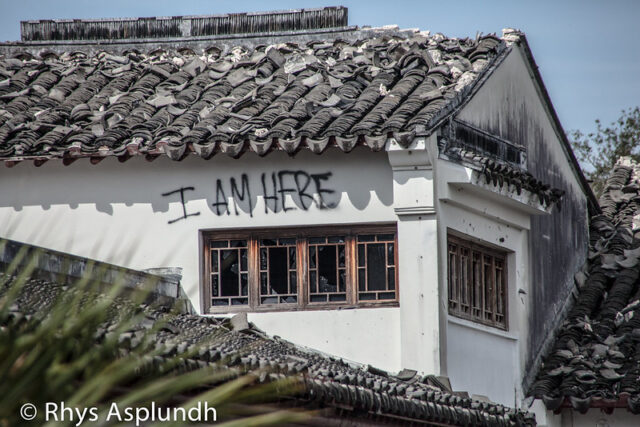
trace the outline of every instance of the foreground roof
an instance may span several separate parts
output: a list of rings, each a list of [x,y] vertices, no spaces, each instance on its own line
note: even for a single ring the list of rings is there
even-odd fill
[[[415,372],[403,372],[395,376],[369,366],[355,364],[298,346],[276,337],[270,337],[246,322],[246,318],[218,319],[190,314],[170,314],[151,305],[143,304],[145,318],[118,338],[124,350],[137,346],[145,331],[154,327],[155,322],[163,322],[155,337],[156,348],[164,348],[163,357],[171,357],[187,352],[198,355],[184,360],[183,369],[195,369],[210,364],[220,363],[243,372],[268,369],[270,374],[261,376],[263,382],[288,376],[301,376],[304,386],[300,395],[295,396],[298,402],[317,408],[335,408],[353,416],[392,420],[396,423],[407,422],[434,422],[447,425],[504,426],[533,426],[536,422],[531,414],[492,403],[476,401],[433,385],[440,383],[436,378],[416,376]],[[28,280],[15,304],[10,308],[11,316],[21,318],[45,313],[62,290],[68,287],[46,281],[33,279]],[[113,304],[114,316],[123,311],[128,301],[118,297]],[[102,331],[107,334],[110,325],[103,325]],[[162,359],[153,360],[161,365]],[[0,272],[0,279],[6,278]]]
[[[177,161],[192,153],[207,158],[220,151],[236,158],[249,148],[261,155],[278,148],[292,154],[304,146],[320,154],[329,146],[337,146],[347,153],[357,144],[365,144],[373,150],[381,150],[390,136],[407,145],[416,135],[429,130],[458,104],[507,47],[506,42],[492,35],[469,39],[457,39],[416,31],[399,31],[391,28],[351,31],[349,39],[310,40],[291,38],[292,42],[241,47],[218,43],[203,49],[131,50],[117,54],[102,52],[95,54],[68,50],[59,55],[45,49],[39,58],[27,52],[0,56],[0,161],[64,159],[66,163],[78,157],[117,156],[123,160],[133,155],[157,156],[163,153]]]
[[[590,244],[588,261],[583,270],[575,276],[579,292],[574,305],[558,331],[554,346],[545,359],[541,370],[529,393],[543,400],[549,410],[555,410],[568,405],[584,413],[591,407],[611,408],[625,407],[635,414],[640,413],[640,281],[640,165],[625,157],[618,162],[606,184],[600,203],[602,208],[602,214],[592,218],[590,225]]]

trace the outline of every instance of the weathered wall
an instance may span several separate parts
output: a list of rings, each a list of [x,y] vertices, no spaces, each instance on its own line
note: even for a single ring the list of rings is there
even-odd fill
[[[497,136],[527,147],[528,170],[539,180],[565,191],[565,195],[550,216],[532,216],[529,236],[530,248],[530,280],[532,284],[529,299],[531,306],[528,316],[529,329],[523,367],[524,371],[528,372],[548,332],[552,330],[556,318],[568,296],[573,283],[573,275],[584,262],[587,249],[587,199],[571,166],[556,129],[538,91],[520,48],[515,47],[502,64],[457,117],[463,121],[472,124]]]
[[[235,228],[319,225],[397,221],[392,208],[392,175],[386,154],[358,148],[350,154],[330,150],[320,156],[304,150],[293,158],[276,151],[263,158],[249,152],[236,161],[220,154],[207,161],[194,157],[177,163],[163,156],[150,163],[136,157],[123,164],[113,157],[94,165],[84,158],[66,167],[60,161],[50,161],[38,168],[28,161],[0,171],[0,236],[137,269],[169,266],[183,268],[183,287],[196,308],[200,310],[200,230]],[[259,314],[249,316],[260,327],[267,326],[284,338],[340,356],[392,370],[399,370],[399,343],[398,308],[380,309],[353,310],[354,315],[347,319],[333,311]],[[342,328],[332,326],[338,319],[346,319]],[[295,183],[296,175],[303,190],[301,197]],[[238,190],[233,201],[232,178]],[[319,195],[323,196],[324,208],[319,208]],[[242,196],[244,182],[250,190]],[[269,198],[265,207],[265,191]],[[274,178],[278,190],[274,193]]]
[[[493,401],[510,406],[518,406],[523,395],[521,385],[522,377],[520,355],[526,345],[526,316],[527,310],[526,297],[532,285],[528,282],[529,273],[528,238],[529,214],[511,207],[504,196],[490,197],[487,190],[461,185],[471,174],[470,170],[440,159],[436,167],[439,250],[441,254],[447,254],[447,234],[466,236],[484,244],[502,248],[507,254],[507,286],[508,330],[505,331],[448,315],[446,326],[446,372],[450,379],[453,389],[486,396]],[[447,289],[447,255],[442,255],[439,265],[443,312],[447,312],[448,302]]]
[[[512,407],[516,406],[516,392],[518,384],[517,338],[508,334],[502,334],[491,331],[486,328],[477,328],[469,322],[456,318],[450,317],[447,334],[448,342],[448,357],[449,375],[452,386],[455,391],[468,391],[469,393],[486,396],[493,401]]]

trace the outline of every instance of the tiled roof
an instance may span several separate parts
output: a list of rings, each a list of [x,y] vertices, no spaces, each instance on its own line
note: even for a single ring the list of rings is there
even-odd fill
[[[487,156],[473,151],[458,147],[446,149],[445,154],[447,159],[458,161],[471,168],[479,172],[483,177],[486,183],[499,188],[506,188],[515,192],[519,195],[525,190],[536,195],[539,203],[544,206],[548,207],[560,201],[565,191],[550,186],[537,179],[530,173],[522,169],[501,161],[496,160]]]
[[[543,400],[548,409],[554,410],[569,405],[583,413],[590,407],[627,407],[635,414],[640,413],[640,289],[639,284],[640,258],[640,166],[624,157],[616,165],[600,199],[602,214],[592,218],[590,225],[590,243],[588,261],[583,270],[575,276],[579,292],[572,308],[557,333],[553,348],[546,357],[536,381],[530,390],[530,394]]]
[[[187,314],[169,314],[146,304],[141,306],[145,315],[138,325],[121,334],[119,341],[125,351],[139,344],[145,330],[153,328],[155,322],[161,321],[163,325],[155,337],[156,348],[162,351],[162,356],[155,356],[154,363],[162,364],[162,357],[172,357],[187,351],[196,356],[185,359],[182,369],[190,370],[216,363],[223,363],[241,373],[267,368],[270,373],[261,377],[264,382],[288,376],[298,375],[303,379],[304,387],[297,399],[315,407],[336,408],[353,412],[354,416],[389,417],[396,423],[416,421],[437,423],[444,425],[505,426],[534,426],[536,421],[531,414],[496,404],[478,401],[446,391],[430,384],[437,384],[439,380],[404,372],[395,376],[369,366],[357,365],[298,346],[276,337],[270,337],[246,322]],[[28,280],[15,304],[10,309],[10,316],[18,319],[45,313],[63,287],[54,283],[40,280]],[[113,303],[113,317],[123,312],[128,301],[118,298]],[[100,330],[104,335],[114,329],[105,324]]]
[[[266,46],[230,48],[222,45],[197,52],[191,50],[142,52],[130,51],[119,55],[103,52],[92,56],[79,52],[66,52],[59,56],[51,52],[39,59],[25,52],[17,57],[0,57],[0,160],[15,161],[30,159],[40,162],[53,158],[73,159],[79,157],[117,156],[123,160],[133,155],[157,156],[164,153],[178,161],[191,153],[207,158],[219,151],[236,158],[249,148],[261,155],[278,148],[292,154],[304,146],[319,154],[333,144],[348,153],[356,144],[365,144],[373,150],[382,150],[388,137],[394,137],[402,144],[409,143],[416,134],[428,130],[457,104],[506,47],[506,42],[491,35],[470,39],[453,39],[421,32],[379,29],[359,40],[299,41]]]

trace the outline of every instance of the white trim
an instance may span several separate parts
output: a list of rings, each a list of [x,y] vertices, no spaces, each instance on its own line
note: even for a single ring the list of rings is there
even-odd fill
[[[436,213],[434,206],[417,206],[415,207],[402,207],[394,208],[394,212],[398,215],[422,215],[420,214],[429,215]]]

